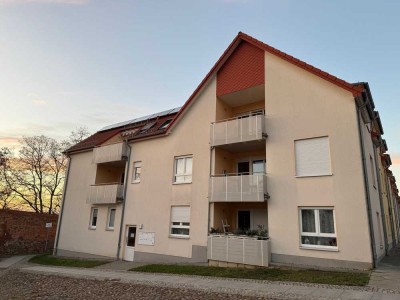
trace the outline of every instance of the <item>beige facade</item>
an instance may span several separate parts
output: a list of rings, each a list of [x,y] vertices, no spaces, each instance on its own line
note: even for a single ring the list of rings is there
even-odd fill
[[[359,101],[368,101],[369,87],[336,82],[329,75],[322,75],[274,53],[265,45],[262,52],[263,70],[256,83],[238,91],[218,73],[227,63],[229,68],[259,68],[228,58],[236,50],[231,48],[210,72],[202,84],[179,112],[157,115],[125,125],[111,135],[104,137],[109,131],[100,131],[92,139],[102,140],[96,146],[70,151],[70,163],[67,187],[65,193],[56,248],[58,255],[99,256],[138,261],[209,261],[214,264],[230,262],[240,265],[250,262],[262,266],[277,263],[311,266],[369,269],[399,241],[398,196],[395,192],[396,187],[381,160],[382,148],[375,145],[371,135],[375,129],[368,117],[368,106],[360,106]],[[230,47],[252,42],[251,38],[240,34]],[[172,121],[163,132],[164,118]],[[232,245],[232,251],[226,252],[219,248]],[[249,248],[239,255],[233,249]],[[146,126],[154,130],[146,136]],[[115,207],[115,220],[109,216]],[[231,87],[233,92],[220,94]]]

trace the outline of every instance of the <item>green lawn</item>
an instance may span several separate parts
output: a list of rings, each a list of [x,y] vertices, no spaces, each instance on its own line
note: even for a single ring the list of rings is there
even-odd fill
[[[29,262],[39,264],[45,265],[60,266],[73,267],[90,268],[105,264],[109,262],[110,261],[94,260],[75,259],[69,258],[62,258],[53,256],[49,254],[41,254],[43,255],[38,255],[30,259]]]
[[[347,272],[326,271],[312,270],[285,269],[277,268],[258,268],[254,269],[234,268],[212,267],[205,266],[175,265],[152,264],[131,269],[130,271],[157,273],[163,273],[187,275],[195,275],[234,278],[239,278],[265,280],[278,281],[288,281],[312,283],[341,285],[358,286],[365,286],[369,280],[369,273]]]

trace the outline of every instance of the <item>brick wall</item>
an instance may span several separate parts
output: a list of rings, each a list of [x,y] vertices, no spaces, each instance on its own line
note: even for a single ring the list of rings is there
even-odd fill
[[[11,210],[0,210],[0,255],[8,255],[34,253],[40,253],[45,252],[47,233],[48,231],[48,237],[47,250],[53,249],[58,217],[58,215],[40,214],[32,212],[28,212]],[[45,227],[46,223],[52,223],[52,227],[47,229]]]

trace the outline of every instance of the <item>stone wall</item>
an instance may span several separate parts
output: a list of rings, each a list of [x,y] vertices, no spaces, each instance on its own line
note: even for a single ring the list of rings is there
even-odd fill
[[[9,255],[35,253],[41,253],[53,249],[56,232],[57,223],[58,219],[58,215],[40,214],[34,212],[30,212],[10,210],[0,210],[0,255]],[[46,228],[46,223],[52,223],[52,228]],[[46,239],[47,241],[47,250],[46,247]]]

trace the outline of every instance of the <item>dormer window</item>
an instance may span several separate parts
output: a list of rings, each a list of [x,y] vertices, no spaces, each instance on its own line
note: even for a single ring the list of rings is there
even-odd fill
[[[153,127],[156,123],[157,122],[151,122],[147,124],[139,131],[142,133],[148,130]]]
[[[159,129],[163,129],[167,128],[170,123],[171,123],[172,119],[168,119],[170,120],[166,120],[159,128]]]

